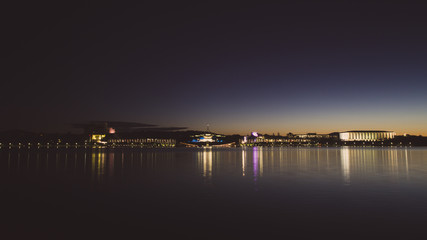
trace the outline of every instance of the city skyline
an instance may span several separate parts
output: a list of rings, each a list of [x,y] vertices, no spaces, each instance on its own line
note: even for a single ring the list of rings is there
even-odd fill
[[[299,134],[313,133],[322,134],[352,131],[391,131],[396,132],[397,135],[401,135],[426,136],[420,132],[400,131],[400,132],[390,128],[376,128],[367,126],[358,128],[332,128],[329,130],[319,131],[319,129],[311,128],[307,128],[300,130],[282,128],[282,131],[278,130],[274,131],[274,129],[269,131],[259,127],[252,127],[248,128],[244,131],[238,131],[228,128],[229,130],[218,129],[210,124],[207,124],[198,128],[194,128],[170,126],[161,126],[153,124],[144,123],[113,121],[91,121],[86,123],[67,124],[66,130],[53,132],[45,131],[36,131],[23,128],[17,129],[8,129],[3,131],[27,131],[35,133],[46,133],[50,134],[54,133],[63,134],[70,133],[77,134],[88,133],[85,129],[85,125],[89,126],[93,124],[99,124],[109,126],[104,130],[96,130],[99,131],[106,131],[110,133],[143,132],[176,132],[189,131],[212,132],[230,135],[236,134],[239,135],[250,135],[254,132],[262,134],[286,136],[288,133]],[[114,124],[124,125],[125,127],[121,126],[115,128]],[[130,128],[125,125],[130,125]],[[113,125],[109,124],[113,123]]]
[[[427,190],[427,2],[369,0],[227,1],[24,1],[2,1],[1,27],[0,162],[0,188],[2,192],[2,233],[3,239],[233,239],[421,239],[425,232]]]

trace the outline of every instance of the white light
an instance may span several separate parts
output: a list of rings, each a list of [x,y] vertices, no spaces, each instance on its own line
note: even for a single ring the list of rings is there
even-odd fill
[[[339,138],[344,141],[348,141],[349,139],[349,133],[347,132],[343,132],[345,133],[339,133]]]

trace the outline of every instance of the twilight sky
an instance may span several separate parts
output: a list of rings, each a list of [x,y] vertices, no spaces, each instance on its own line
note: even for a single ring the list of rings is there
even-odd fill
[[[224,133],[245,133],[256,131],[265,133],[310,132],[326,133],[336,131],[363,129],[393,130],[398,133],[427,134],[427,4],[394,3],[387,1],[294,1],[297,3],[222,3],[215,1],[182,2],[178,1],[131,4],[46,2],[29,1],[2,6],[5,13],[1,15],[3,48],[1,59],[3,68],[1,102],[2,114],[0,130],[19,129],[38,131],[67,131],[71,123],[95,120],[127,121],[158,124],[162,126],[184,126],[202,131],[209,122],[212,131]]]

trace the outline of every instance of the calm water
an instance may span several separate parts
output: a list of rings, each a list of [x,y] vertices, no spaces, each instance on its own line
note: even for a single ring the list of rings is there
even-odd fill
[[[425,232],[427,216],[427,148],[259,148],[209,149],[52,149],[27,150],[0,149],[0,165],[2,209],[2,234],[20,239],[29,237],[63,239],[125,237],[157,239],[185,237],[191,239],[221,238],[226,239],[274,238],[359,238],[376,239],[391,238],[400,239],[417,238]]]

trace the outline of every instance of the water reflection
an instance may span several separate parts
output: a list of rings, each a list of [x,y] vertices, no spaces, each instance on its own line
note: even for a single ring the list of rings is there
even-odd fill
[[[263,147],[253,147],[252,150],[252,156],[253,174],[253,179],[255,183],[258,181],[259,177],[262,177],[263,175],[263,170],[264,168],[263,163],[264,155],[263,151]]]
[[[407,148],[403,149],[391,148],[385,149],[357,148],[343,147],[340,152],[341,156],[341,166],[344,184],[350,184],[351,176],[355,178],[365,179],[379,175],[386,175],[395,180],[398,178],[404,176],[407,180],[409,177],[409,166],[410,158]]]
[[[241,152],[242,158],[242,176],[245,176],[246,174],[246,154],[247,150],[246,147],[243,147],[242,150],[242,154]]]
[[[371,236],[371,231],[360,233],[361,229],[378,230],[378,239],[391,229],[401,229],[402,224],[407,224],[404,234],[413,232],[413,226],[423,226],[421,221],[427,213],[425,206],[427,181],[427,148],[297,148],[247,147],[245,148],[215,149],[89,149],[10,150],[0,151],[0,180],[6,214],[2,213],[15,230],[33,228],[38,235],[40,229],[57,229],[59,238],[65,233],[81,230],[75,237],[88,236],[86,230],[96,225],[94,237],[107,230],[116,229],[119,237],[130,229],[135,229],[135,234],[152,229],[157,233],[169,228],[174,235],[180,229],[203,229],[197,236],[203,236],[220,224],[228,230],[237,227],[238,231],[231,237],[238,238],[250,228],[260,233],[276,232],[283,235],[283,226],[295,230],[296,236],[308,230],[318,235],[343,230],[338,233],[356,232],[364,236]],[[63,224],[73,229],[63,229]],[[220,236],[228,236],[228,232]]]
[[[427,148],[365,148],[361,147],[323,148],[297,148],[245,147],[244,148],[222,149],[205,148],[201,149],[151,150],[101,149],[79,150],[24,150],[0,150],[0,173],[17,174],[25,174],[32,173],[65,176],[69,174],[87,176],[94,182],[103,182],[109,178],[138,175],[143,176],[154,173],[161,177],[167,177],[173,174],[182,174],[200,176],[207,182],[211,182],[214,176],[223,176],[242,177],[256,183],[264,178],[277,177],[308,181],[327,180],[336,180],[347,185],[359,182],[370,181],[374,179],[385,178],[395,181],[410,180],[412,174],[427,173]],[[197,167],[196,172],[192,166]]]
[[[198,157],[199,168],[201,169],[202,175],[208,183],[209,182],[210,182],[212,175],[212,161],[213,153],[211,148],[203,148],[203,151],[199,152]]]
[[[105,169],[106,155],[104,151],[100,151],[96,152],[92,152],[91,157],[91,166],[90,164],[92,180],[101,181],[104,174]]]
[[[343,176],[343,180],[345,184],[349,184],[350,182],[350,149],[349,151],[348,147],[343,147],[345,148],[341,149],[341,167]]]

